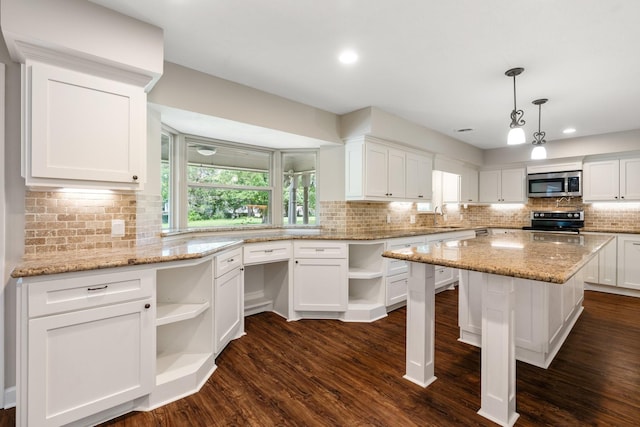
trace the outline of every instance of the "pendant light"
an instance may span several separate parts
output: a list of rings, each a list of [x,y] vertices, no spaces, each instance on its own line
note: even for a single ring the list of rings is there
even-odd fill
[[[520,75],[525,69],[521,67],[508,69],[505,73],[508,77],[513,77],[514,95],[514,108],[510,115],[511,121],[510,126],[510,130],[508,134],[507,145],[514,145],[526,143],[526,137],[522,126],[526,123],[522,118],[524,114],[523,110],[518,110],[516,104],[516,76]]]
[[[547,99],[543,98],[532,101],[532,103],[538,106],[539,110],[539,114],[538,131],[533,134],[535,140],[531,143],[535,146],[534,147],[531,153],[531,159],[533,160],[546,159],[547,156],[546,149],[543,144],[547,143],[544,138],[545,138],[546,133],[541,130],[541,106],[549,100]]]

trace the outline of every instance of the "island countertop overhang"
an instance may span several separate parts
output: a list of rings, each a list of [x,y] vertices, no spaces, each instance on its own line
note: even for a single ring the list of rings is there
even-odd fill
[[[589,262],[613,237],[604,235],[561,235],[550,233],[515,232],[508,234],[480,236],[474,239],[449,241],[384,252],[383,257],[391,258],[482,272],[525,279],[561,284],[566,282]]]

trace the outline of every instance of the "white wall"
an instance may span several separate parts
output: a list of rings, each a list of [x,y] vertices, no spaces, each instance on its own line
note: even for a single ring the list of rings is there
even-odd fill
[[[172,63],[165,62],[163,76],[149,94],[148,101],[157,104],[256,126],[262,127],[329,142],[340,143],[338,118],[335,114],[264,92]]]
[[[18,55],[14,48],[13,40],[17,39],[40,45],[45,45],[52,49],[74,54],[74,56],[97,61],[103,63],[111,63],[125,69],[159,77],[162,73],[163,61],[163,30],[84,0],[1,0],[1,26],[7,44],[14,58]]]
[[[24,252],[24,220],[25,212],[24,207],[25,185],[20,173],[21,155],[21,132],[20,128],[21,118],[21,76],[20,65],[11,61],[4,40],[0,40],[0,62],[6,63],[5,88],[5,122],[4,173],[3,182],[5,194],[5,272],[2,282],[4,293],[4,320],[5,324],[4,351],[5,388],[15,386],[15,329],[16,301],[15,284],[8,279],[8,275],[19,262]]]
[[[444,155],[448,158],[475,165],[481,165],[483,159],[482,150],[478,148],[433,130],[406,120],[375,107],[369,107],[349,114],[342,117],[342,138],[347,139],[365,134],[392,141],[423,150]]]
[[[547,152],[547,162],[561,159],[614,154],[640,150],[640,129],[630,131],[588,136],[578,137],[556,141],[548,141],[545,145]],[[516,163],[538,164],[544,161],[530,161],[530,155],[532,148],[532,144],[524,144],[519,146],[507,147],[485,150],[484,155],[484,164],[488,166]]]

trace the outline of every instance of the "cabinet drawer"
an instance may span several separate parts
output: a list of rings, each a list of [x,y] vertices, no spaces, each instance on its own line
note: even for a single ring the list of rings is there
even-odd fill
[[[436,267],[435,272],[435,280],[436,288],[440,284],[448,283],[449,282],[454,281],[455,274],[458,270],[453,268],[445,267]]]
[[[333,241],[294,241],[294,257],[297,258],[347,258],[348,249],[346,244]]]
[[[65,278],[33,282],[28,284],[29,302],[29,318],[33,317],[100,306],[120,302],[151,297],[153,293],[155,270],[150,269],[130,272],[123,272],[103,274],[80,273],[69,275]]]
[[[242,264],[242,248],[239,248],[227,251],[215,257],[215,279],[223,275],[228,272],[240,267]]]
[[[387,271],[387,275],[392,276],[398,274],[407,273],[409,270],[409,262],[401,260],[390,258],[386,258]],[[395,250],[419,246],[424,245],[424,239],[418,240],[395,239],[387,242],[387,250]]]
[[[256,263],[266,263],[285,260],[289,260],[291,257],[291,245],[290,241],[278,241],[280,242],[264,243],[258,243],[245,245],[243,249],[243,257],[245,265]]]
[[[402,274],[388,278],[387,277],[386,295],[386,305],[389,306],[401,302],[405,301],[407,299],[408,279],[408,274]]]

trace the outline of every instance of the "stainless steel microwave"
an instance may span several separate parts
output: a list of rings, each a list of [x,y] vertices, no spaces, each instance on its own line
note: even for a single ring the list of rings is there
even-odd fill
[[[566,172],[540,173],[532,174],[527,175],[527,181],[528,197],[543,197],[582,196],[582,171],[568,171]]]

